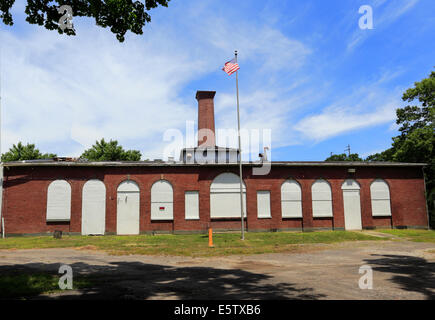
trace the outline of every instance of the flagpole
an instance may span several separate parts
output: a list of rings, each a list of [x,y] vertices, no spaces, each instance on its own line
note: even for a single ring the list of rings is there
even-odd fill
[[[239,160],[239,165],[240,187],[240,192],[241,214],[241,240],[244,240],[244,218],[243,197],[243,188],[242,167],[242,154],[241,145],[240,126],[240,122],[239,101],[238,80],[238,71],[236,71],[236,81],[237,103],[237,108],[238,130],[238,141],[239,157],[238,162]],[[235,52],[235,61],[237,64],[237,49]]]

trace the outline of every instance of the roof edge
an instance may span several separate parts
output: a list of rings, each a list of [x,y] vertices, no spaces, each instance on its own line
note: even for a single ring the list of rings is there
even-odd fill
[[[153,162],[131,161],[112,161],[108,162],[104,161],[98,162],[71,162],[67,161],[57,162],[53,161],[39,162],[13,161],[15,162],[5,162],[0,163],[3,167],[23,167],[54,166],[66,167],[71,166],[78,167],[82,166],[109,167],[145,167],[149,166],[154,167],[171,167],[194,166],[227,166],[238,165],[238,162],[228,163],[210,163],[202,164],[194,163],[194,164],[178,162]],[[413,167],[423,167],[428,165],[425,163],[413,163],[391,162],[354,162],[338,161],[334,162],[316,161],[273,161],[269,163],[273,166],[278,166],[301,167],[305,166],[334,167]],[[259,162],[241,162],[245,166],[261,166],[265,163]]]

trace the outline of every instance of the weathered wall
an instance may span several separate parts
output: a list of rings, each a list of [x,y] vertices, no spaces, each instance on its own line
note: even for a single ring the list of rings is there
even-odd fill
[[[68,167],[5,167],[4,173],[3,210],[6,234],[47,233],[56,229],[74,233],[81,233],[82,187],[88,179],[99,179],[106,184],[106,233],[116,233],[116,210],[117,188],[120,183],[128,178],[137,182],[141,190],[140,197],[140,232],[165,231],[165,232],[204,231],[211,225],[214,229],[240,229],[240,219],[210,220],[210,186],[214,178],[220,173],[229,171],[237,174],[238,170],[237,166],[227,167],[157,167],[153,166],[133,167],[87,167],[72,166]],[[344,229],[343,199],[341,185],[346,178],[356,179],[360,185],[362,220],[363,228],[384,227],[427,227],[427,216],[421,167],[356,167],[356,174],[349,175],[346,167],[284,167],[273,166],[269,176],[252,176],[252,168],[244,168],[244,179],[247,189],[247,228],[251,231],[282,229],[295,230],[310,230],[319,228]],[[72,186],[71,221],[66,223],[46,223],[47,187],[55,179],[66,179]],[[153,183],[161,178],[167,180],[172,184],[174,193],[174,221],[151,221],[150,217],[151,195],[150,191]],[[303,218],[281,218],[281,185],[288,177],[298,181],[302,189],[302,204]],[[311,183],[320,178],[326,179],[332,186],[333,218],[312,218]],[[377,178],[383,179],[389,184],[390,190],[392,217],[371,217],[370,183]],[[184,192],[199,189],[199,199],[200,220],[185,220],[184,207]],[[257,219],[257,190],[271,190],[271,219]]]

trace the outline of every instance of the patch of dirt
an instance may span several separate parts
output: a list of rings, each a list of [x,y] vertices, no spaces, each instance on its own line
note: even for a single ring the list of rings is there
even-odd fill
[[[240,268],[246,270],[256,270],[264,272],[265,270],[270,269],[280,268],[282,266],[262,261],[242,261],[237,264],[237,268]]]
[[[96,246],[92,245],[88,245],[80,247],[76,247],[73,249],[80,250],[90,250],[95,251],[93,250],[98,250],[100,249]]]

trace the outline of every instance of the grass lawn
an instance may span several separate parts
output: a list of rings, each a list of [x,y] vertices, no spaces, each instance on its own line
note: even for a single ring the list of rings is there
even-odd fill
[[[127,236],[64,236],[60,240],[49,236],[35,237],[16,237],[0,239],[0,249],[22,249],[45,248],[80,248],[102,250],[114,255],[138,254],[149,255],[211,256],[221,256],[235,254],[250,254],[294,251],[300,249],[300,244],[333,243],[346,241],[377,240],[385,240],[358,232],[340,231],[322,231],[318,232],[287,232],[245,233],[245,241],[240,241],[240,233],[218,233],[213,235],[214,248],[208,248],[208,235],[199,234],[179,235],[149,235]]]
[[[435,243],[435,230],[430,230],[408,229],[387,229],[385,230],[376,230],[384,233],[389,234],[403,238],[405,238],[408,240],[418,242],[431,242]]]

